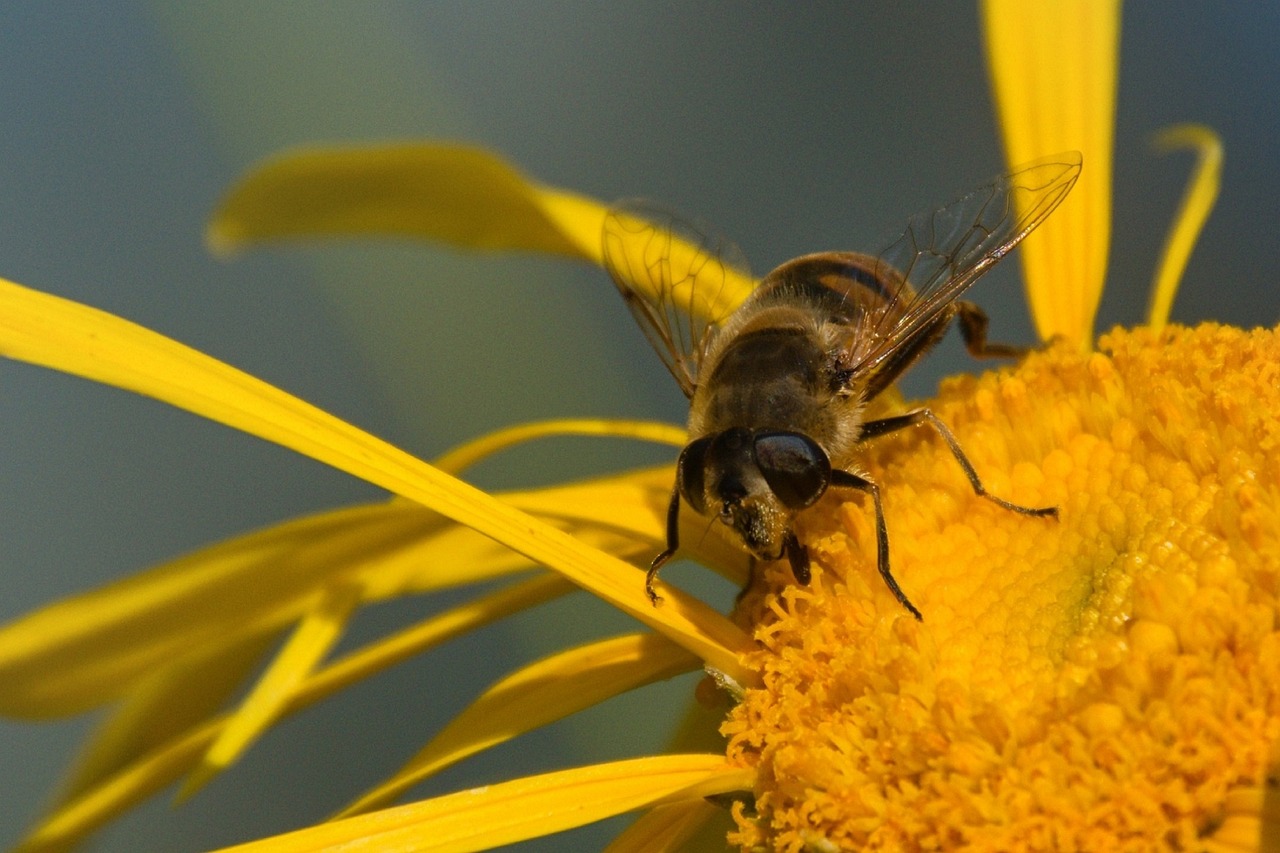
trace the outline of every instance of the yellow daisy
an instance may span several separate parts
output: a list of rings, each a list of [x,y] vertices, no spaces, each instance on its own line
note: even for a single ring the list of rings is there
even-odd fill
[[[670,467],[494,497],[453,476],[473,461],[543,435],[590,431],[682,445],[682,430],[652,424],[570,421],[533,425],[486,438],[428,464],[227,365],[105,312],[0,281],[0,353],[144,394],[297,451],[390,491],[396,499],[312,516],[234,539],[0,627],[0,711],[33,719],[116,705],[48,814],[26,839],[25,850],[62,849],[176,780],[190,796],[280,719],[418,652],[579,586],[639,620],[648,630],[571,648],[518,669],[492,686],[390,779],[350,804],[338,819],[247,845],[248,850],[317,850],[358,842],[370,849],[480,850],[643,809],[612,851],[673,849],[732,804],[735,845],[783,849],[1259,849],[1277,806],[1268,796],[1280,723],[1277,512],[1280,343],[1275,331],[1164,327],[1174,285],[1216,187],[1216,148],[1201,130],[1170,137],[1204,150],[1204,167],[1171,243],[1147,329],[1112,331],[1094,344],[1092,323],[1106,261],[1118,8],[1041,5],[1024,21],[1015,2],[984,6],[995,85],[1011,162],[1073,148],[1085,154],[1083,183],[1025,251],[1028,284],[1040,333],[1057,341],[1013,368],[948,381],[930,405],[953,429],[993,492],[1061,508],[1058,524],[1033,523],[978,500],[940,442],[914,432],[879,440],[864,464],[885,490],[895,572],[927,618],[911,619],[879,581],[867,506],[829,499],[802,517],[799,532],[815,557],[811,584],[796,587],[783,567],[767,566],[731,620],[668,585],[653,608],[637,568],[662,546]],[[525,249],[600,262],[601,204],[533,183],[483,151],[409,144],[364,151],[295,151],[261,167],[230,194],[211,231],[222,249],[285,236],[394,233],[485,249]],[[708,719],[723,723],[724,744],[554,772],[404,805],[391,804],[411,785],[464,758],[628,689],[705,666],[720,685],[687,728],[691,744]],[[329,655],[353,612],[372,601],[497,580],[508,582],[436,617],[334,660]],[[693,556],[745,583],[746,560],[722,538],[685,536]],[[227,707],[249,673],[262,669],[244,695]]]

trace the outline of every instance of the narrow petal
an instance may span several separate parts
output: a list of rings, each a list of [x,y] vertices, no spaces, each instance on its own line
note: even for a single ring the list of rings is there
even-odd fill
[[[671,755],[627,760],[535,776],[470,790],[313,827],[231,848],[238,853],[336,850],[352,844],[366,849],[452,853],[481,850],[556,833],[669,799],[692,799],[751,787],[752,773],[725,765],[722,755]]]
[[[456,525],[408,500],[356,507],[302,518],[218,544],[93,591],[58,602],[0,628],[0,713],[27,718],[44,718],[81,712],[128,694],[132,696],[159,673],[184,672],[219,654],[218,648],[271,637],[301,617],[321,590],[336,581],[359,580],[367,602],[493,579],[535,567],[531,561],[468,528]],[[666,467],[549,488],[504,494],[504,501],[568,531],[585,544],[629,560],[646,560],[659,549],[673,473]],[[236,686],[213,679],[190,686],[182,676],[175,684],[165,719],[202,719]],[[746,580],[743,556],[720,536],[690,537],[698,555],[737,583]]]
[[[698,668],[699,660],[658,634],[631,634],[585,645],[553,655],[522,668],[492,686],[457,717],[395,775],[342,811],[339,818],[361,813],[386,805],[417,783],[461,759],[646,684]]]
[[[74,768],[55,804],[59,807],[74,800],[138,759],[164,747],[177,738],[181,738],[216,714],[256,667],[270,644],[276,640],[276,632],[269,632],[182,657],[143,680],[121,701],[82,747]]]
[[[534,561],[559,571],[590,592],[666,635],[744,684],[753,680],[737,657],[751,645],[744,632],[706,605],[669,587],[663,588],[664,606],[652,606],[632,566],[598,551],[382,441],[278,389],[174,341],[109,314],[7,282],[0,282],[0,353],[150,396],[296,451],[417,502],[498,541]]]
[[[647,562],[662,545],[666,510],[674,475],[669,465],[558,486],[498,494],[499,500],[573,535],[580,543],[623,559]],[[425,592],[489,579],[533,567],[530,561],[471,529],[452,524],[425,539],[384,557],[377,569],[361,573],[368,599],[375,600],[402,594]],[[711,556],[717,570],[740,582],[744,577],[740,552],[727,550],[724,536],[707,536],[692,553]],[[418,506],[405,500],[399,504]]]
[[[352,148],[300,148],[277,155],[256,167],[224,198],[209,227],[208,238],[214,250],[230,252],[255,242],[287,238],[372,235],[425,238],[472,249],[533,251],[600,261],[600,236],[606,207],[589,199],[536,185],[494,154],[475,148],[455,145],[397,144]]]
[[[640,817],[605,849],[604,853],[662,853],[683,849],[683,845],[711,820],[725,811],[704,799],[697,799],[668,804],[651,809]]]
[[[215,776],[228,767],[267,729],[281,716],[289,699],[298,686],[314,669],[340,639],[350,616],[361,600],[361,589],[357,584],[341,583],[331,586],[301,622],[240,705],[223,726],[221,731],[178,795],[179,801],[187,799]]]
[[[1021,253],[1032,311],[1040,337],[1046,341],[1058,334],[1083,347],[1088,347],[1105,276],[1110,236],[1111,180],[1120,19],[1119,0],[1082,3],[1069,0],[1029,3],[1016,0],[983,0],[982,9],[988,59],[1008,163],[1014,166],[1068,149],[1083,153],[1083,172],[1071,196],[1023,245]]]
[[[144,759],[126,766],[64,803],[40,821],[14,849],[14,853],[54,853],[71,849],[97,829],[122,815],[125,811],[142,802],[189,770],[216,733],[216,726],[205,725],[148,753]]]
[[[1213,208],[1219,192],[1224,150],[1220,138],[1210,128],[1200,125],[1180,125],[1161,132],[1156,139],[1157,150],[1164,152],[1190,148],[1197,153],[1196,169],[1184,195],[1163,249],[1161,260],[1154,279],[1147,319],[1148,324],[1158,329],[1167,323],[1181,277],[1202,228]]]
[[[443,471],[455,475],[476,462],[518,444],[545,437],[578,435],[628,438],[682,447],[688,442],[687,432],[683,429],[669,424],[645,421],[598,419],[560,419],[522,424],[494,432],[464,444],[433,460],[433,465]]]
[[[133,757],[127,762],[116,752],[116,767],[99,766],[98,778],[72,798],[68,798],[24,839],[19,849],[26,852],[61,850],[80,840],[189,772],[221,731],[228,718],[224,714]],[[474,600],[365,647],[316,672],[298,687],[286,706],[286,713],[294,713],[317,703],[378,672],[443,643],[568,591],[571,587],[558,575],[546,574]]]
[[[274,634],[299,617],[320,586],[352,567],[361,555],[373,566],[409,541],[445,524],[418,507],[378,504],[305,517],[208,548],[90,592],[52,604],[0,628],[0,713],[30,719],[79,713],[120,697],[159,670],[208,648],[233,645],[240,638]]]

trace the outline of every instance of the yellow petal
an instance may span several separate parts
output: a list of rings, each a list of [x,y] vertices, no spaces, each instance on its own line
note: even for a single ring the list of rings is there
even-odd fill
[[[36,718],[79,713],[122,695],[139,680],[209,644],[218,647],[277,631],[301,614],[317,587],[351,566],[356,553],[374,562],[442,521],[417,507],[378,504],[305,517],[208,548],[82,595],[60,601],[0,628],[0,711],[7,715]]]
[[[580,543],[627,560],[647,560],[661,547],[665,512],[674,475],[669,465],[546,488],[501,493],[497,496],[505,503],[572,534]],[[368,601],[400,595],[427,592],[491,579],[533,567],[531,561],[464,526],[449,524],[401,547],[360,569]],[[700,552],[715,555],[735,580],[743,576],[732,573],[742,561],[724,552],[723,537],[708,537]],[[419,512],[424,512],[416,502],[398,500],[395,505],[412,507]]]
[[[27,853],[61,849],[81,839],[190,771],[220,732],[228,717],[215,718],[143,753],[127,756],[117,751],[114,767],[99,766],[98,778],[43,819],[19,847]],[[294,713],[319,702],[357,682],[421,652],[568,591],[567,581],[550,573],[476,599],[431,618],[383,640],[371,644],[318,671],[299,686],[287,704],[286,713]]]
[[[58,602],[0,628],[0,713],[38,719],[80,712],[112,700],[174,666],[180,672],[204,664],[184,662],[192,655],[206,659],[224,645],[270,637],[301,617],[320,590],[339,579],[359,580],[368,602],[492,579],[534,567],[529,560],[468,528],[455,525],[411,501],[355,507],[298,519],[205,549],[99,589]],[[673,473],[666,467],[555,487],[504,494],[502,499],[569,532],[582,542],[625,559],[645,561],[660,549]],[[745,582],[746,566],[741,552],[721,536],[701,537],[689,530],[695,553],[737,583]],[[205,695],[216,679],[205,684],[175,688],[167,716],[178,720],[189,706],[200,706],[192,719],[199,719],[222,699]]]
[[[208,241],[216,251],[230,252],[258,242],[288,238],[337,236],[384,236],[417,237],[475,250],[520,250],[574,257],[601,264],[603,224],[608,206],[592,199],[531,181],[492,153],[467,146],[421,143],[332,149],[304,148],[278,155],[247,174],[223,202],[209,227]],[[738,272],[713,263],[718,278],[712,299],[701,293],[686,304],[717,318],[748,295],[753,282]],[[681,271],[705,265],[707,258],[678,234],[668,233],[661,242],[665,256]],[[633,243],[624,239],[620,248],[641,253],[653,250],[652,232],[642,227]],[[643,292],[657,284],[643,273],[631,284]],[[707,273],[694,271],[691,281]]]
[[[72,773],[56,801],[59,806],[72,801],[139,758],[165,746],[207,720],[222,708],[231,694],[242,686],[276,636],[271,632],[186,655],[143,680],[119,703],[82,748]]]
[[[296,698],[290,705],[290,710],[295,710],[322,699],[430,648],[452,640],[474,630],[563,595],[569,591],[562,577],[553,573],[545,573],[461,604],[405,630],[349,654],[321,670],[299,687]]]
[[[663,805],[650,810],[639,818],[607,847],[604,853],[661,853],[684,849],[683,845],[691,838],[708,822],[725,811],[706,800],[700,799]]]
[[[1008,163],[1014,166],[1068,149],[1083,153],[1083,172],[1070,198],[1024,242],[1021,253],[1036,328],[1044,341],[1059,335],[1084,348],[1092,341],[1094,319],[1104,283],[1110,236],[1111,181],[1120,15],[1119,0],[1023,2],[1019,0],[983,0],[982,11],[988,59]]]
[[[629,438],[683,447],[688,441],[687,433],[684,429],[668,424],[644,421],[600,419],[560,419],[522,424],[494,432],[464,444],[433,460],[433,464],[441,470],[454,475],[481,460],[518,444],[546,437],[575,435]]]
[[[342,811],[340,818],[360,813],[385,805],[417,783],[461,759],[635,688],[697,668],[699,660],[657,634],[633,634],[588,644],[556,654],[522,668],[497,682],[460,714],[396,774]]]
[[[144,759],[126,766],[64,803],[42,820],[14,849],[15,853],[51,853],[68,850],[93,832],[177,779],[193,765],[216,732],[215,726],[206,725],[149,752]]]
[[[313,827],[231,848],[238,853],[337,850],[348,844],[372,850],[423,851],[454,853],[486,849],[577,827],[668,799],[689,799],[748,788],[752,782],[751,773],[726,766],[721,755],[672,755],[634,759],[545,774],[478,788]]]
[[[624,559],[648,562],[663,542],[666,509],[674,476],[670,465],[559,486],[498,494],[503,502],[572,534],[580,543]],[[465,583],[486,580],[532,566],[529,561],[470,529],[454,525],[431,534],[430,538],[407,546],[383,559],[376,570],[363,573],[368,598],[374,600],[402,594],[425,592]],[[716,560],[715,568],[738,582],[746,578],[740,550],[732,551],[724,536],[706,536],[690,553]]]
[[[1211,129],[1201,125],[1180,125],[1165,130],[1156,137],[1157,149],[1164,152],[1191,147],[1198,154],[1196,170],[1182,200],[1166,241],[1154,280],[1147,322],[1156,329],[1162,328],[1168,321],[1174,297],[1192,250],[1202,228],[1215,203],[1219,191],[1224,149],[1220,139]]]
[[[361,589],[357,584],[339,583],[330,587],[303,620],[227,722],[195,771],[191,774],[178,795],[178,801],[188,798],[219,773],[228,767],[268,728],[279,718],[292,694],[341,637],[350,616],[360,601]]]
[[[523,250],[571,256],[598,262],[605,206],[588,199],[535,184],[492,153],[471,147],[439,144],[398,144],[351,148],[301,148],[279,154],[256,167],[224,198],[209,227],[208,239],[215,251],[234,251],[252,243],[283,238],[372,235],[426,238],[468,248],[487,250]]]
[[[261,381],[144,328],[80,304],[0,281],[0,353],[150,396],[291,449],[415,501],[504,544],[536,562],[555,569],[604,600],[664,634],[744,684],[753,681],[737,657],[751,645],[744,632],[704,604],[667,587],[662,608],[651,605],[633,566],[600,552],[328,414]]]
[[[501,494],[505,501],[527,513],[556,522],[580,535],[587,531],[612,529],[621,533],[640,553],[645,554],[657,547],[664,534],[665,514],[675,476],[671,465],[549,488]]]

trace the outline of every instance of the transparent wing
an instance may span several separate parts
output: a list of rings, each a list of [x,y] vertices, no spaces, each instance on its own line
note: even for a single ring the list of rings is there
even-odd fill
[[[706,227],[689,221],[646,201],[630,200],[615,205],[606,216],[602,236],[604,264],[640,326],[687,396],[692,397],[710,332],[732,314],[756,285],[738,248]]]
[[[910,219],[905,231],[876,258],[876,278],[889,290],[888,297],[865,314],[851,338],[848,362],[865,375],[875,371],[899,346],[927,328],[956,298],[1030,233],[1060,204],[1074,185],[1082,167],[1079,152],[1067,152],[1027,164],[940,209],[920,213]]]

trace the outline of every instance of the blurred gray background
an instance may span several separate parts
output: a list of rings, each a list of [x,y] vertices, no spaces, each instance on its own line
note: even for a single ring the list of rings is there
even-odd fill
[[[330,244],[256,251],[227,264],[203,249],[201,229],[223,190],[256,160],[295,143],[450,137],[494,148],[535,178],[601,198],[646,195],[715,223],[742,246],[758,273],[803,251],[871,247],[915,211],[947,200],[1003,169],[973,7],[969,2],[780,5],[532,3],[82,3],[6,5],[0,30],[0,275],[122,314],[252,372],[418,454],[430,456],[483,431],[534,418],[582,415],[683,420],[684,401],[598,269],[540,258],[463,255],[410,243]],[[281,450],[151,402],[23,365],[0,364],[0,618],[6,619],[210,542],[310,511],[378,497],[376,490]],[[1223,134],[1227,156],[1221,200],[1191,260],[1174,319],[1272,325],[1280,316],[1273,264],[1280,213],[1278,76],[1280,8],[1273,4],[1132,4],[1123,26],[1111,271],[1098,329],[1142,319],[1154,263],[1189,170],[1189,156],[1154,157],[1148,136],[1170,122],[1205,121]],[[414,661],[278,728],[227,775],[176,812],[162,796],[101,834],[93,850],[197,850],[278,832],[317,820],[392,771],[485,685],[520,663],[565,644],[632,627],[581,594],[555,608]],[[690,677],[644,691],[453,769],[422,789],[423,795],[662,748],[694,681]],[[0,844],[13,843],[54,785],[92,720],[0,725]],[[672,451],[600,441],[558,441],[478,469],[474,477],[487,488],[533,484],[673,457]],[[1031,341],[1014,262],[975,288],[999,340]],[[357,622],[354,639],[369,638],[448,603],[415,599],[384,607]],[[927,395],[946,372],[974,369],[951,340],[909,379],[908,394]],[[597,849],[618,823],[521,849]],[[733,593],[692,568],[671,573],[726,606]]]

